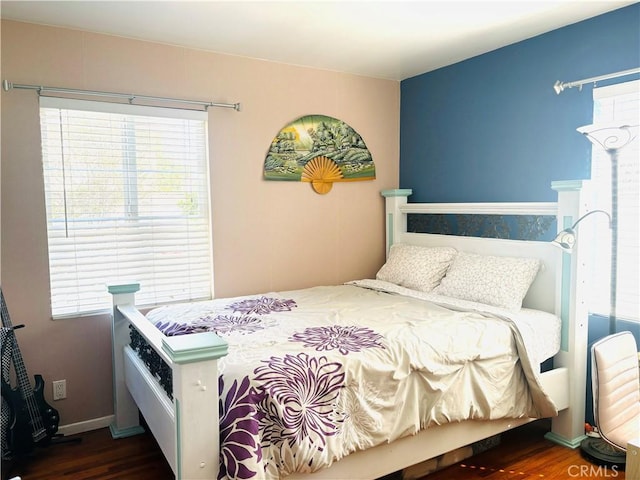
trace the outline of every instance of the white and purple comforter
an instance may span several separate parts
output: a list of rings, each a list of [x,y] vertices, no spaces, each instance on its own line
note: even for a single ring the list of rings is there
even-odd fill
[[[146,315],[166,336],[212,330],[229,343],[228,355],[219,361],[221,460],[220,478],[278,479],[294,472],[312,472],[326,467],[348,454],[412,434],[431,425],[473,419],[483,419],[556,416],[556,408],[537,382],[538,365],[531,362],[525,348],[528,340],[515,320],[500,311],[480,313],[478,304],[456,303],[453,310],[424,299],[429,294],[419,294],[384,282],[369,280],[349,284],[161,307]],[[444,305],[446,298],[428,298]]]

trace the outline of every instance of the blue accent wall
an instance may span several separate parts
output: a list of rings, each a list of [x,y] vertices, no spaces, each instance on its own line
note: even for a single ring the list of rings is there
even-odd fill
[[[590,178],[591,145],[575,128],[592,123],[592,85],[568,89],[558,96],[553,89],[555,81],[569,82],[640,67],[640,2],[630,6],[511,45],[465,61],[405,80],[401,84],[400,187],[413,189],[412,202],[556,201],[556,192],[550,189],[551,181]],[[589,319],[589,344],[608,334],[608,319],[594,315]],[[632,330],[640,346],[640,324],[618,321],[619,330]],[[589,364],[586,421],[593,422]],[[600,86],[635,79],[636,75],[600,82]]]
[[[636,4],[523,41],[462,62],[401,81],[400,187],[413,189],[412,202],[556,201],[556,193],[549,187],[552,181],[590,178],[591,145],[575,128],[592,123],[592,85],[568,89],[558,96],[552,88],[556,81],[570,82],[640,66],[640,4]],[[600,84],[630,80],[632,76]]]

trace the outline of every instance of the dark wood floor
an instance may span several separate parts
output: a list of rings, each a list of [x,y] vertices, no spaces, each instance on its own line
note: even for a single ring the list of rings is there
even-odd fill
[[[625,472],[614,468],[599,467],[582,458],[579,449],[572,449],[558,445],[544,438],[544,434],[550,430],[550,420],[537,421],[502,434],[500,445],[494,448],[427,476],[427,480],[529,480],[533,479],[546,480],[596,479],[625,480]]]
[[[107,428],[75,436],[82,439],[80,443],[52,445],[38,450],[34,456],[26,461],[3,469],[3,480],[19,474],[23,480],[173,480],[172,472],[151,435],[147,434],[113,441]],[[523,480],[540,479],[544,480],[605,479],[625,480],[624,472],[593,465],[583,459],[578,450],[573,450],[554,444],[542,437],[550,425],[544,419],[503,434],[500,445],[490,450],[427,476],[424,480]]]

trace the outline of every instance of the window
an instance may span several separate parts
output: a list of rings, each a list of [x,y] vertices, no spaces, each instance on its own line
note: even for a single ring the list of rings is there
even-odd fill
[[[40,107],[52,312],[53,317],[75,316],[109,309],[112,302],[105,286],[112,281],[137,281],[142,285],[136,301],[141,305],[146,305],[211,298],[212,285],[209,210],[206,112],[41,97]]]
[[[640,141],[638,137],[638,125],[640,117],[640,81],[633,81],[594,89],[594,124],[612,124],[633,126],[632,131],[636,138],[618,151],[618,248],[616,317],[639,321],[640,257],[638,218],[640,218]],[[605,220],[604,224],[598,224],[595,247],[593,251],[597,253],[594,260],[595,267],[590,309],[593,313],[608,315],[610,308],[609,290],[610,270],[610,233]],[[610,156],[601,148],[593,145],[592,154],[592,179],[594,184],[596,208],[611,211],[611,167]]]

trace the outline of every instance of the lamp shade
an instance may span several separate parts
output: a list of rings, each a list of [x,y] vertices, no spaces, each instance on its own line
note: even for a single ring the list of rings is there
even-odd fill
[[[593,124],[577,128],[578,132],[583,134],[590,141],[595,145],[602,147],[606,151],[617,150],[623,147],[632,141],[635,137],[634,130],[638,126],[622,125]]]
[[[603,210],[592,210],[581,217],[570,227],[559,232],[552,242],[552,244],[559,247],[564,251],[568,253],[572,252],[577,239],[576,229],[579,223],[587,217],[596,213],[603,213],[609,218],[609,228],[611,228],[611,217],[609,213]]]
[[[572,228],[568,228],[558,233],[554,240],[552,242],[554,245],[560,247],[564,252],[571,253],[576,242],[576,232]]]

